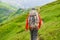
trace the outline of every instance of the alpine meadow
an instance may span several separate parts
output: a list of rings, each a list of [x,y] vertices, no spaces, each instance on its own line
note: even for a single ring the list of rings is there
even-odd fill
[[[20,8],[21,9],[16,10],[18,9],[14,8],[14,7],[2,2],[0,2],[0,40],[30,40],[30,32],[25,30],[26,20],[26,18],[30,9],[25,10]],[[43,25],[41,27],[38,32],[39,33],[38,36],[39,40],[60,40],[60,0],[56,0],[58,1],[55,1],[51,3],[45,5],[41,7],[34,7],[37,9],[41,9],[39,10],[38,10],[43,21]],[[6,7],[6,5],[7,5],[7,6]]]

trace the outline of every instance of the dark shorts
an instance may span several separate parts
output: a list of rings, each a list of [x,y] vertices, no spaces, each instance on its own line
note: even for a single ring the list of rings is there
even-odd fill
[[[31,40],[37,40],[38,32],[38,30],[34,29],[32,30],[30,30],[31,38]]]

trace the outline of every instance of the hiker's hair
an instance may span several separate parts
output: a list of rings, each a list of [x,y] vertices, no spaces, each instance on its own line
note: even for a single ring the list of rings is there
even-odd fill
[[[32,10],[37,10],[34,8],[32,8]]]
[[[39,9],[33,8],[30,10],[36,10],[37,11]]]

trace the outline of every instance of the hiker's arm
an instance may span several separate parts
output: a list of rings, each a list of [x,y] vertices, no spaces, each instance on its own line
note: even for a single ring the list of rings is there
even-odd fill
[[[40,28],[43,23],[42,19],[39,15],[38,18],[39,16],[39,23],[38,27]]]
[[[26,21],[26,30],[28,30],[28,18]]]
[[[26,23],[26,28],[25,26],[26,30],[28,30],[29,26],[28,28],[28,18],[27,16]]]
[[[40,19],[41,23],[41,25],[43,25],[43,21],[41,17]]]

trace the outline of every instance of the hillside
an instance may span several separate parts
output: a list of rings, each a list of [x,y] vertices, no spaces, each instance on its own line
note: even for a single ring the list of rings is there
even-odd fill
[[[8,18],[11,14],[12,13],[15,11],[15,10],[16,9],[11,6],[5,3],[1,2],[0,3],[0,23],[7,19],[8,19]]]
[[[60,40],[60,2],[58,1],[52,3],[42,6],[44,7],[41,7],[40,13],[42,20],[43,18],[44,23],[41,27],[39,31],[39,36],[38,36],[40,40]],[[30,35],[29,31],[25,31],[25,23],[28,11],[23,12],[21,15],[15,17],[11,20],[6,22],[4,25],[0,25],[0,40],[29,40],[30,39]],[[53,4],[54,4],[54,5],[53,6]]]
[[[0,3],[0,24],[3,23],[4,23],[11,19],[17,15],[18,15],[24,11],[20,8],[21,9],[17,9],[8,4],[1,2]]]

